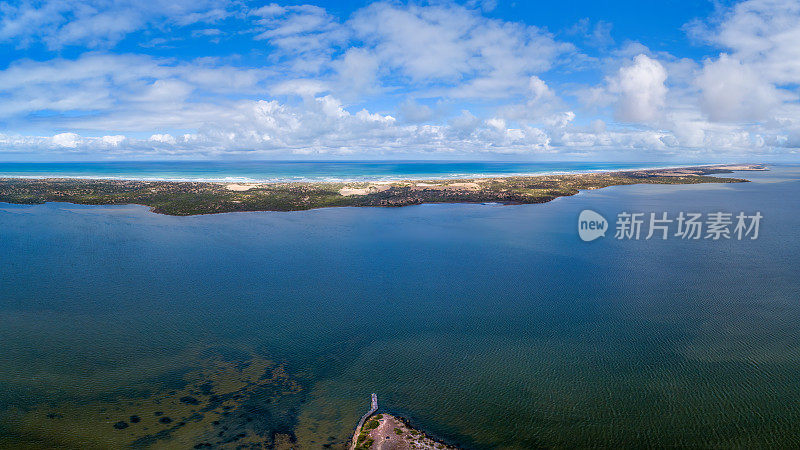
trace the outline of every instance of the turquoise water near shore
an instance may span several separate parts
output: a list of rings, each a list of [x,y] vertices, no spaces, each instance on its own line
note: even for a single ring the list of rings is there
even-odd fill
[[[287,421],[299,442],[312,449],[330,441],[342,443],[376,391],[383,409],[408,417],[413,424],[438,437],[469,448],[561,446],[800,446],[800,277],[796,276],[800,255],[800,166],[774,166],[770,172],[736,172],[753,183],[610,187],[539,205],[427,205],[399,208],[338,208],[286,213],[270,212],[183,217],[158,216],[139,206],[0,205],[0,434],[21,436],[10,411],[46,403],[79,403],[167,383],[194,361],[185,355],[194,349],[217,348],[255,353],[286,364],[304,388]],[[762,212],[760,239],[709,241],[617,241],[608,236],[588,244],[579,240],[576,229],[577,214],[588,207],[611,219],[620,211]]]
[[[581,163],[569,162],[477,162],[429,161],[343,161],[177,161],[149,162],[79,162],[57,163],[24,163],[0,162],[0,177],[65,177],[155,180],[251,182],[278,181],[282,182],[301,181],[343,181],[417,179],[473,177],[548,173],[553,172],[585,172],[670,166],[662,163],[614,163],[592,162]]]

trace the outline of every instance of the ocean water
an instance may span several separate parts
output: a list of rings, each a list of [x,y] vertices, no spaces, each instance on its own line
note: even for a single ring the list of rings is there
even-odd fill
[[[279,364],[292,388],[250,394],[234,413],[245,432],[286,433],[302,448],[340,447],[369,405],[369,393],[377,392],[382,410],[402,415],[435,437],[469,448],[526,448],[546,446],[687,446],[797,447],[800,443],[800,239],[800,166],[773,166],[769,172],[739,172],[752,183],[610,187],[538,205],[497,206],[444,204],[394,208],[337,208],[298,212],[238,213],[188,217],[159,216],[140,206],[0,205],[0,444],[74,445],[112,441],[139,425],[116,431],[112,424],[150,406],[153,393],[184,389],[187,374],[208,363],[210,352],[241,365],[257,357]],[[579,211],[590,208],[613,220],[618,212],[760,212],[764,216],[758,240],[681,240],[617,241],[610,235],[590,243],[579,241],[576,224]],[[146,442],[179,446],[167,433]]]
[[[564,162],[463,162],[441,161],[402,161],[368,162],[350,161],[344,162],[326,161],[191,161],[173,162],[114,162],[22,163],[0,162],[0,177],[58,177],[198,181],[254,182],[393,180],[406,179],[449,178],[533,174],[556,172],[584,172],[670,166],[662,163],[606,163],[590,162],[586,163]]]

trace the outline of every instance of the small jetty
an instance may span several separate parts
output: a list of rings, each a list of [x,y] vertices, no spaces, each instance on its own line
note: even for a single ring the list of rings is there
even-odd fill
[[[350,448],[351,450],[355,449],[357,443],[357,439],[364,423],[368,418],[376,412],[378,408],[378,403],[377,396],[374,392],[371,395],[371,406],[368,412],[363,415],[359,421],[355,429]]]

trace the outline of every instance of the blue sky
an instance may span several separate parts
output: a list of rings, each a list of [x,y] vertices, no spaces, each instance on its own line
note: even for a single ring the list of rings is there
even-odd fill
[[[0,2],[0,160],[261,159],[422,159],[795,161],[800,145],[800,3],[795,0],[750,0],[742,2],[663,1],[615,1],[533,2],[494,0],[407,2],[260,2],[211,0],[99,1],[54,0],[31,2]]]

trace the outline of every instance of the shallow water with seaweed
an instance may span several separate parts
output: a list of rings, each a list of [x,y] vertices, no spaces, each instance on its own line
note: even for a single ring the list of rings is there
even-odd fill
[[[535,206],[427,205],[399,208],[338,208],[286,213],[242,213],[189,217],[161,216],[136,206],[0,205],[0,435],[0,444],[69,446],[143,444],[170,446],[266,441],[273,446],[342,447],[375,391],[386,411],[397,413],[436,437],[469,448],[606,445],[797,446],[800,417],[800,284],[796,268],[800,260],[800,166],[774,166],[770,172],[734,174],[754,181],[743,184],[611,187]],[[579,241],[576,230],[577,213],[588,207],[610,218],[622,211],[665,212],[761,211],[764,217],[759,240],[686,241],[616,241],[609,236],[589,244]]]

